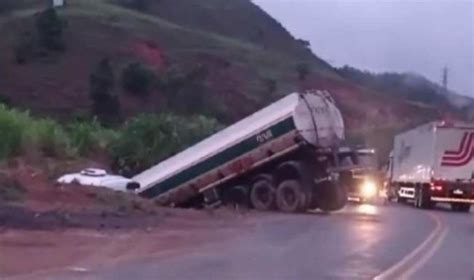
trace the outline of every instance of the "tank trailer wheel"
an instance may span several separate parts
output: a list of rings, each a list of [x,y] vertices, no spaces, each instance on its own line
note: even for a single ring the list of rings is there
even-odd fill
[[[295,180],[288,180],[281,182],[277,189],[276,196],[276,200],[278,209],[283,212],[290,213],[300,212],[304,210],[304,206],[306,201],[306,196],[299,181]]]
[[[336,183],[328,181],[323,183],[318,184],[317,188],[317,192],[318,206],[321,210],[326,212],[338,210],[342,209],[346,205],[347,199],[347,190],[345,186],[337,184]]]
[[[275,190],[272,184],[269,180],[263,178],[256,181],[253,185],[250,192],[250,201],[252,205],[255,209],[263,211],[267,211],[271,210],[275,208]]]
[[[225,204],[231,205],[236,208],[249,208],[250,206],[249,198],[248,187],[247,187],[243,185],[238,185],[232,187],[225,192],[224,196],[224,200]]]

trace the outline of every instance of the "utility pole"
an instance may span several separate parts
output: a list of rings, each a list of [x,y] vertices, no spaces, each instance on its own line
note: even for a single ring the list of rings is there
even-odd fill
[[[444,93],[447,93],[448,91],[448,78],[449,70],[447,66],[445,66],[442,70],[442,86],[443,84]]]

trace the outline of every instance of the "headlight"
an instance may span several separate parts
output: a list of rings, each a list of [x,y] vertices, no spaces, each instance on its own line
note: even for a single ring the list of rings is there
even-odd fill
[[[369,198],[375,196],[377,193],[377,187],[375,183],[373,181],[367,180],[368,181],[364,181],[361,187],[361,190],[360,190],[362,198]]]

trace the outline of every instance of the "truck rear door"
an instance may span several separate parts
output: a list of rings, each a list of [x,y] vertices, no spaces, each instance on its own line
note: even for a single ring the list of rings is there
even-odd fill
[[[438,127],[436,131],[435,157],[433,177],[436,180],[450,181],[467,180],[474,179],[474,127]]]

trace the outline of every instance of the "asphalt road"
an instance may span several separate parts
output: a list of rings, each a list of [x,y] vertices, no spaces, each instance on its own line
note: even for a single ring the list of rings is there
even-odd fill
[[[474,213],[454,213],[442,209],[427,211],[393,203],[384,206],[360,205],[350,205],[341,211],[329,214],[316,213],[296,215],[272,214],[259,214],[254,217],[254,225],[243,231],[196,249],[169,256],[123,263],[117,266],[80,273],[70,272],[52,279],[204,279],[375,279],[379,280],[388,279],[474,279]]]

